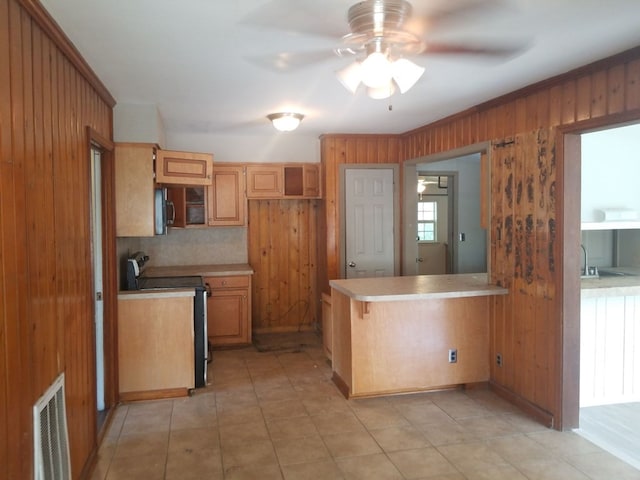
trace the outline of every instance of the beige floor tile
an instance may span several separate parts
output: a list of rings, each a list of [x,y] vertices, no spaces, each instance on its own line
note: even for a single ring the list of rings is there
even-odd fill
[[[291,439],[318,435],[317,429],[310,417],[306,416],[302,417],[279,419],[267,422],[267,427],[273,441],[278,440]]]
[[[518,413],[519,411],[518,407],[499,397],[494,393],[487,389],[473,389],[464,392],[467,396],[482,406],[490,412],[494,414]]]
[[[309,415],[314,416],[341,413],[352,413],[352,410],[347,400],[340,396],[326,396],[319,397],[315,395],[306,398],[302,398],[301,400]]]
[[[223,426],[247,423],[257,423],[263,420],[262,409],[257,405],[247,405],[231,406],[222,408],[218,407],[217,411],[218,421],[218,425],[222,427]]]
[[[503,465],[501,466],[485,467],[470,471],[466,471],[465,475],[468,480],[527,480],[529,479],[511,465]]]
[[[500,437],[509,435],[513,435],[519,432],[516,427],[500,416],[491,416],[469,417],[457,419],[457,422],[462,428],[468,431],[473,435],[479,438],[488,439],[486,438]]]
[[[170,430],[171,416],[171,412],[169,409],[168,413],[151,413],[147,414],[139,413],[135,415],[128,414],[122,427],[120,435],[136,434],[158,432],[167,432]]]
[[[503,418],[513,425],[519,431],[523,433],[529,433],[540,432],[548,430],[548,428],[534,419],[528,416],[521,412],[512,413],[503,415]]]
[[[185,450],[177,452],[170,452],[167,460],[165,480],[199,480],[203,479],[214,480],[223,480],[223,474],[220,451],[200,449],[198,450]]]
[[[459,473],[457,469],[441,454],[436,449],[431,447],[423,448],[393,452],[388,454],[390,459],[406,479],[414,479],[436,475],[452,474]]]
[[[152,454],[148,455],[114,458],[107,473],[106,480],[163,480],[165,472],[166,455]]]
[[[300,438],[274,440],[274,445],[280,465],[288,465],[312,462],[329,458],[329,452],[319,435]]]
[[[342,458],[337,459],[336,463],[346,479],[359,480],[401,480],[403,477],[392,462],[383,454],[377,454],[375,455],[370,455]]]
[[[224,448],[236,445],[266,441],[270,441],[270,436],[265,424],[261,419],[260,421],[254,422],[227,425],[223,425],[219,427],[221,445]]]
[[[567,457],[565,460],[581,471],[588,473],[589,477],[595,480],[608,480],[612,479],[619,480],[636,480],[640,479],[640,471],[629,464],[606,452],[592,453]],[[640,448],[637,444],[635,448]]]
[[[230,467],[225,469],[224,476],[224,480],[283,480],[280,467],[274,464],[272,465],[247,465]]]
[[[222,453],[223,465],[226,471],[229,467],[255,465],[262,465],[266,466],[270,465],[277,464],[277,460],[273,446],[272,441],[258,441],[260,442],[246,443],[237,445],[223,446]]]
[[[426,403],[416,403],[418,402],[394,406],[411,424],[423,424],[444,423],[452,420],[453,419],[438,406],[430,402]]]
[[[298,398],[298,393],[290,383],[288,383],[281,387],[277,387],[262,389],[256,389],[256,393],[258,400],[261,405],[268,403],[280,401],[287,401]]]
[[[368,429],[389,427],[396,426],[408,426],[409,422],[404,416],[400,414],[396,408],[385,402],[377,405],[361,406],[356,406],[353,410],[356,415],[365,426]]]
[[[486,444],[494,451],[507,461],[516,466],[520,463],[535,460],[553,459],[553,454],[543,447],[537,442],[523,434],[486,440]]]
[[[332,456],[337,458],[341,457],[367,455],[374,454],[382,452],[379,446],[373,437],[367,431],[361,432],[349,432],[323,436],[323,439]]]
[[[135,402],[128,404],[127,418],[134,416],[142,416],[146,417],[151,416],[161,416],[165,417],[170,416],[173,408],[173,399],[165,399],[163,400],[158,400],[139,402]]]
[[[287,400],[262,403],[261,406],[264,417],[267,421],[279,419],[298,417],[309,416],[302,402],[296,399],[294,400]]]
[[[530,480],[587,480],[590,478],[568,463],[562,460],[532,460],[518,464],[518,469]]]
[[[454,474],[436,475],[434,476],[422,477],[419,479],[415,479],[418,480],[466,480],[466,479],[462,474],[458,473]]]
[[[127,435],[123,435],[119,438],[113,458],[137,457],[149,455],[162,456],[166,456],[168,450],[169,436],[169,432],[152,432],[150,433],[144,433]]]
[[[369,430],[370,433],[385,452],[390,452],[402,450],[413,449],[431,446],[422,432],[411,426],[400,426],[396,427]]]
[[[308,463],[282,466],[285,480],[338,480],[344,478],[336,463],[333,460],[329,459],[320,462]]]
[[[347,412],[345,413],[331,413],[313,416],[311,418],[321,436],[341,433],[365,431],[365,428],[353,412]]]
[[[219,433],[217,427],[204,427],[206,428],[184,429],[174,430],[170,432],[168,452],[173,453],[194,451],[203,450],[220,450]]]
[[[434,398],[433,402],[437,405],[450,416],[455,419],[476,416],[482,416],[492,414],[489,410],[482,405],[463,394],[456,397],[452,396]]]
[[[526,434],[531,438],[555,454],[561,456],[567,456],[594,453],[602,451],[600,448],[582,437],[572,432],[561,432],[553,430],[546,430],[542,432],[537,432]]]
[[[422,431],[428,441],[433,445],[437,446],[462,443],[476,441],[479,439],[474,434],[455,422],[451,421],[451,422],[427,424],[419,424],[414,427],[421,431]]]
[[[460,471],[466,476],[477,471],[487,471],[499,467],[508,466],[508,463],[498,454],[490,449],[489,446],[482,442],[467,443],[441,446],[437,447],[439,451],[443,455]]]

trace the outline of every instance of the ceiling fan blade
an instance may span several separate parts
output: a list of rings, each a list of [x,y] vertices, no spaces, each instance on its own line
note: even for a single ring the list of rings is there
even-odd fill
[[[441,54],[446,55],[475,55],[491,57],[508,57],[516,55],[522,52],[527,48],[526,45],[492,46],[473,46],[471,42],[464,44],[447,44],[433,43],[429,42],[421,55]]]
[[[336,57],[336,55],[331,49],[322,49],[324,50],[297,52],[283,52],[271,55],[259,55],[244,57],[247,61],[262,68],[282,73],[290,72],[315,64],[323,62]]]
[[[344,8],[345,4],[344,0],[325,0],[321,2],[316,0],[270,0],[244,17],[239,23],[243,25],[254,26],[292,33],[308,35],[314,35],[338,39],[349,32],[349,28]]]

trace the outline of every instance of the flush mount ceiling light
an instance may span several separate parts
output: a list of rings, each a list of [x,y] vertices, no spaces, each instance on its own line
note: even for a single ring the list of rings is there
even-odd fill
[[[289,112],[281,112],[277,113],[273,113],[266,116],[272,123],[275,128],[280,131],[285,132],[292,131],[297,128],[304,117],[305,116],[299,113]]]

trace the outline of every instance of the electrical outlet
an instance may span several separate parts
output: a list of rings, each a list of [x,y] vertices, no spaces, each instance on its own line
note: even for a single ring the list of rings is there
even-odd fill
[[[496,364],[501,367],[503,366],[503,361],[501,352],[496,355]]]
[[[449,363],[457,363],[457,349],[449,349],[448,354],[448,359]]]

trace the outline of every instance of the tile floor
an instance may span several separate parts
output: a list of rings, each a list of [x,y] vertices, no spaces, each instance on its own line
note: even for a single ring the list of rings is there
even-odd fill
[[[346,401],[330,381],[331,371],[318,340],[285,350],[275,349],[261,353],[254,348],[217,351],[209,370],[212,386],[198,390],[193,397],[135,403],[119,406],[104,438],[92,480],[287,479],[346,479],[517,480],[640,479],[640,472],[574,433],[562,433],[544,428],[487,390],[451,391]]]

